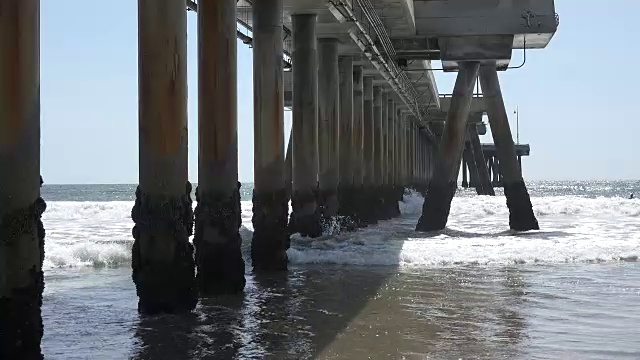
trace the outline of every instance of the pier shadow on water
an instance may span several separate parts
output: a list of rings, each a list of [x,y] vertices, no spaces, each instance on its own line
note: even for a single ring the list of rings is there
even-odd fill
[[[360,266],[335,264],[293,263],[287,273],[271,275],[255,275],[247,271],[245,292],[239,296],[202,299],[193,315],[141,318],[135,328],[135,346],[131,359],[315,359],[340,336],[361,313],[371,301],[375,300],[391,278],[398,274],[403,241],[394,240],[385,245],[386,256],[397,260],[390,266]],[[367,236],[378,232],[374,226],[365,231],[324,237],[320,240],[301,239],[297,244],[299,253],[340,252],[340,246],[358,246],[362,240],[364,249]],[[248,260],[247,269],[251,268]]]
[[[363,266],[328,264],[292,265],[287,274],[264,276],[247,275],[247,286],[242,296],[202,299],[194,315],[141,319],[135,328],[134,359],[257,359],[394,358],[421,359],[427,356],[446,358],[471,356],[482,358],[522,356],[527,340],[527,321],[522,308],[526,306],[527,284],[524,275],[514,267],[498,267],[491,269],[471,267],[441,268],[413,270],[401,269],[397,266]],[[399,240],[396,250],[399,258],[403,242]]]
[[[245,294],[235,297],[224,297],[209,299],[202,299],[194,314],[181,316],[171,315],[145,318],[141,318],[135,329],[136,344],[132,359],[305,359],[316,358],[349,324],[361,311],[371,299],[376,297],[388,278],[397,272],[393,267],[376,268],[307,265],[290,269],[288,276],[248,276]]]
[[[45,299],[45,355],[47,359],[74,359],[93,358],[116,359],[259,359],[392,358],[420,359],[430,356],[438,358],[512,358],[520,356],[527,343],[528,273],[517,267],[462,267],[403,270],[395,266],[347,266],[327,264],[293,265],[286,275],[259,277],[247,274],[246,292],[242,296],[202,299],[193,314],[141,317],[135,313],[135,294],[128,269],[106,269],[92,272],[90,284],[85,275],[61,287],[52,280],[50,284],[56,287]]]

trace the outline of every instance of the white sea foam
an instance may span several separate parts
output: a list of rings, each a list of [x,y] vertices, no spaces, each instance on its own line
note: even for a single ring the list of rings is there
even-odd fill
[[[508,230],[508,212],[504,197],[456,197],[453,202],[447,230],[441,232],[424,234],[412,231],[420,215],[423,200],[418,194],[411,194],[400,205],[402,216],[356,232],[325,236],[313,240],[293,235],[289,257],[293,264],[316,263],[348,264],[365,266],[384,265],[396,265],[412,267],[454,266],[460,264],[478,264],[549,263],[636,260],[640,254],[640,201],[617,198],[585,198],[569,196],[541,197],[531,198],[542,230],[524,233],[515,233]],[[47,230],[45,268],[91,266],[129,266],[132,241],[130,212],[133,202],[49,202],[43,219]],[[252,233],[251,201],[243,201],[241,235],[244,240],[243,249],[247,255]]]

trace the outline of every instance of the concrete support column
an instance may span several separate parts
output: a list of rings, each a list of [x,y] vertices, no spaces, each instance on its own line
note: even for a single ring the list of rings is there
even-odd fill
[[[353,204],[352,206],[354,219],[359,226],[365,226],[366,222],[364,218],[366,211],[364,204],[363,186],[364,172],[365,167],[364,162],[364,97],[363,70],[361,66],[354,66],[353,75],[353,85],[354,89],[353,102],[353,143],[352,162],[351,166],[353,169],[353,194],[352,198]]]
[[[445,228],[453,196],[457,187],[457,181],[456,176],[464,144],[467,120],[469,113],[473,90],[475,84],[479,66],[479,62],[461,62],[454,89],[449,111],[447,117],[433,175],[429,183],[427,195],[423,207],[423,212],[416,227],[416,231],[424,231],[441,230]]]
[[[407,118],[406,114],[401,111],[399,113],[399,135],[397,139],[397,149],[399,150],[399,154],[400,164],[398,173],[400,186],[403,190],[406,185],[406,178],[407,170],[406,172],[407,149],[408,149],[407,142],[407,128],[406,124]]]
[[[353,119],[354,111],[354,81],[353,58],[349,56],[343,56],[338,59],[339,75],[339,93],[340,119],[339,136],[340,141],[339,150],[339,186],[338,190],[339,208],[339,215],[343,216],[340,227],[351,230],[355,229],[355,224],[353,220],[355,217],[355,192],[354,181],[355,163],[354,159],[357,151],[355,147],[354,123]]]
[[[487,165],[489,177],[491,184],[492,187],[493,185],[494,168],[493,163],[494,161],[493,156],[490,156],[487,161]]]
[[[389,181],[388,166],[388,141],[389,119],[389,111],[388,96],[386,91],[383,86],[381,89],[381,147],[380,162],[382,182],[382,186],[386,187],[390,185]]]
[[[339,158],[340,128],[339,89],[338,48],[338,40],[333,38],[318,39],[318,70],[319,74],[318,85],[318,130],[319,152],[319,193],[318,200],[324,219],[328,221],[336,216],[338,212]]]
[[[374,161],[375,171],[374,179],[377,190],[373,195],[372,199],[375,203],[376,215],[377,219],[382,219],[385,217],[384,210],[384,187],[386,186],[385,159],[386,161],[385,150],[384,123],[386,125],[386,96],[384,93],[383,88],[375,85],[373,94],[374,98],[374,130],[375,134],[374,145]]]
[[[409,154],[409,161],[408,165],[409,169],[409,173],[408,186],[409,186],[415,189],[415,183],[416,185],[415,177],[417,172],[416,169],[416,161],[417,157],[416,144],[416,135],[415,137],[416,129],[416,124],[412,121],[408,122],[409,132],[409,136],[408,140],[409,148],[408,152]]]
[[[478,170],[474,160],[473,155],[472,147],[470,142],[465,142],[465,149],[463,153],[463,161],[469,169],[469,178],[468,187],[472,187],[475,188],[478,195],[482,195],[483,191],[482,186],[478,179]]]
[[[422,171],[421,180],[421,185],[426,193],[426,188],[428,184],[428,181],[430,169],[429,170],[430,164],[429,165],[430,157],[430,145],[427,140],[426,136],[421,131],[419,138],[422,146],[421,150],[422,154],[421,173]]]
[[[421,153],[421,149],[420,140],[418,135],[419,129],[416,124],[413,131],[414,153],[415,154],[414,159],[414,165],[413,163],[414,168],[413,187],[418,191],[420,191],[419,187],[420,169]]]
[[[411,116],[409,116],[407,124],[407,185],[408,187],[412,188],[414,184],[414,160],[415,156],[414,151],[415,153],[414,146],[414,139],[413,130],[415,125],[412,120]]]
[[[480,70],[480,79],[488,114],[491,130],[496,148],[500,166],[504,175],[504,191],[510,213],[509,220],[511,229],[522,231],[540,229],[532,209],[532,205],[522,175],[517,159],[515,147],[510,129],[507,115],[503,100],[495,63],[483,64]]]
[[[395,118],[394,143],[394,177],[396,186],[398,189],[402,187],[401,175],[402,167],[402,149],[399,147],[402,130],[402,115],[398,104],[396,107]],[[402,200],[402,195],[400,194],[399,200]]]
[[[429,164],[430,158],[430,147],[424,134],[421,134],[421,140],[423,148],[423,159],[422,167],[423,165],[422,185],[426,192],[429,181],[430,163]]]
[[[193,310],[197,302],[197,297],[193,251],[189,238],[193,231],[193,214],[191,197],[191,185],[188,181],[187,134],[187,77],[186,14],[183,2],[172,0],[138,0],[139,52],[139,185],[136,191],[136,200],[132,212],[134,244],[132,250],[132,260],[133,278],[139,298],[138,309],[141,313],[151,314],[163,312],[172,313]]]
[[[436,157],[435,151],[436,149],[435,144],[430,143],[427,139],[427,173],[426,180],[425,184],[426,184],[430,183],[434,175],[436,163],[435,161]]]
[[[522,158],[519,154],[518,157],[518,163],[520,170],[521,174],[522,172]]]
[[[398,181],[397,181],[400,188],[403,188],[405,184],[404,181],[404,162],[406,151],[406,143],[404,139],[406,135],[405,116],[398,107],[398,123],[396,139],[395,143],[396,145],[398,163],[398,167],[396,172]]]
[[[315,14],[293,14],[292,18],[293,36],[293,70],[292,128],[293,134],[292,138],[293,182],[292,211],[290,223],[290,233],[298,232],[304,236],[316,237],[322,235],[321,219],[316,200],[316,193],[318,178],[318,77],[317,54],[316,25],[317,18]]]
[[[387,177],[387,183],[389,184],[389,188],[391,189],[396,186],[394,173],[397,164],[395,162],[395,144],[396,122],[396,112],[395,101],[391,99],[390,93],[387,103],[388,112],[386,134],[386,145],[387,149],[386,160],[387,167],[386,171]]]
[[[420,130],[418,127],[417,131],[418,153],[419,153],[418,166],[418,183],[419,191],[424,193],[426,190],[425,186],[426,176],[426,164],[427,160],[426,155],[426,145],[423,138],[422,133],[421,135]]]
[[[402,129],[401,126],[401,114],[399,110],[399,106],[396,105],[395,108],[394,128],[393,145],[393,161],[394,165],[393,168],[394,184],[398,190],[401,186],[400,176],[401,168],[401,163],[402,153],[399,147],[400,138]],[[401,196],[397,199],[401,200]]]
[[[477,126],[469,126],[468,131],[471,147],[471,152],[476,165],[479,184],[477,186],[481,189],[481,193],[478,195],[484,195],[495,196],[495,192],[490,180],[479,137]]]
[[[292,193],[292,176],[293,178],[292,169],[292,136],[294,132],[290,131],[286,150],[285,159],[285,184],[287,203],[291,199]],[[255,103],[254,108],[255,110]],[[255,234],[255,228],[254,231]]]
[[[385,207],[387,207],[388,215],[389,218],[396,216],[400,214],[398,201],[401,199],[401,194],[398,193],[398,185],[396,173],[398,168],[396,144],[396,136],[398,132],[397,127],[398,126],[396,102],[391,99],[392,94],[390,91],[387,106],[388,111],[387,134],[387,172],[388,192],[385,199]]]
[[[467,153],[469,152],[465,149],[463,155],[461,164],[462,170],[462,187],[464,188],[468,188],[469,186],[467,171],[467,166],[468,164],[466,160],[468,157]],[[467,143],[466,142],[465,147]]]
[[[425,174],[425,149],[424,144],[422,141],[422,137],[420,133],[420,128],[416,127],[415,139],[416,143],[417,156],[416,169],[417,167],[416,182],[417,190],[422,193],[426,190],[423,183]]]
[[[408,162],[408,131],[407,120],[408,116],[404,113],[400,113],[400,136],[398,142],[398,147],[400,151],[400,170],[399,174],[400,178],[400,184],[404,194],[404,190],[408,184],[407,180],[408,174],[407,166]]]
[[[453,196],[455,196],[455,190],[456,192],[457,190],[457,181],[459,177],[461,168],[462,168],[463,163],[462,160],[463,156],[463,151],[460,151],[460,154],[457,162],[456,171],[453,178],[455,182],[456,186],[456,191],[455,189]],[[463,148],[464,150],[464,146],[463,144]]]
[[[432,170],[433,164],[431,163],[432,157],[432,149],[425,134],[421,134],[421,139],[423,147],[423,161],[422,165],[423,169],[422,182],[422,187],[426,193],[432,174]]]
[[[363,211],[362,215],[367,224],[373,224],[377,223],[376,208],[378,205],[376,196],[378,189],[377,168],[376,159],[377,153],[376,149],[377,131],[376,121],[380,120],[380,107],[376,105],[374,98],[379,101],[379,88],[376,88],[377,95],[374,97],[373,78],[366,75],[363,79],[363,164],[364,162],[362,201]]]
[[[44,230],[41,217],[47,205],[40,196],[41,179],[40,174],[40,0],[0,0],[0,359],[42,359],[40,343],[43,333],[41,313],[42,295],[44,284],[42,266],[44,258]]]
[[[283,0],[264,0],[253,3],[253,65],[254,105],[254,172],[253,213],[252,221],[254,229],[251,247],[251,256],[254,272],[287,270],[287,250],[289,246],[289,234],[287,230],[288,204],[291,188],[291,152],[286,153],[289,157],[288,162],[284,153],[284,94],[282,50]],[[290,150],[292,143],[290,134],[288,147]],[[234,19],[234,37],[236,19]]]
[[[237,108],[236,4],[234,0],[201,1],[198,11],[198,185],[196,192],[197,206],[195,210],[195,230],[194,243],[196,252],[197,282],[201,295],[233,294],[243,290],[245,283],[245,266],[241,251],[241,238],[239,234],[241,215],[238,175]]]
[[[478,169],[475,162],[472,149],[470,148],[468,153],[469,158],[467,159],[469,170],[469,187],[476,188],[478,195],[482,195],[482,186],[480,183],[478,173]]]

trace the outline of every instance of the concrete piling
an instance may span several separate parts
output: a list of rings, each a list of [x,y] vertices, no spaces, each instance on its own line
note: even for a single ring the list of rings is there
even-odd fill
[[[323,38],[318,40],[318,71],[319,75],[318,82],[318,134],[319,156],[319,191],[318,202],[326,226],[334,222],[338,211],[339,155],[340,136],[339,81],[338,56],[338,40],[334,38]]]
[[[399,104],[396,107],[395,113],[393,145],[394,152],[393,156],[394,170],[394,183],[397,191],[401,186],[400,176],[401,168],[401,149],[399,148],[400,136],[402,129],[401,125],[402,119],[402,114],[400,113]],[[401,200],[403,195],[399,194],[400,195],[396,200]]]
[[[382,123],[381,128],[382,129],[381,136],[381,160],[380,164],[382,176],[382,185],[380,190],[381,204],[379,211],[379,215],[380,219],[387,219],[391,218],[389,202],[388,196],[389,196],[390,181],[389,164],[389,112],[390,112],[388,100],[389,95],[384,87],[382,87],[381,100],[382,103],[381,108],[382,113],[381,118]]]
[[[421,172],[421,187],[425,194],[428,190],[429,180],[430,154],[431,150],[426,137],[421,131],[420,135],[420,139],[422,148],[421,153],[422,153]]]
[[[398,148],[400,156],[400,168],[399,172],[400,186],[401,192],[399,200],[402,201],[404,200],[404,194],[405,190],[408,185],[407,181],[408,175],[408,166],[407,168],[408,160],[408,145],[407,141],[408,137],[407,115],[401,111],[400,116],[399,129]]]
[[[414,187],[418,192],[423,193],[426,189],[422,187],[423,174],[424,156],[424,145],[421,140],[420,132],[419,128],[416,124],[414,131],[414,138],[416,153],[415,164],[416,170],[414,178]]]
[[[417,134],[416,134],[418,149],[419,156],[418,163],[418,179],[417,181],[420,193],[426,193],[426,185],[425,183],[427,179],[427,165],[428,160],[427,153],[427,145],[423,135],[418,127],[416,130]]]
[[[473,157],[473,160],[476,166],[477,175],[479,183],[478,186],[482,191],[477,194],[484,195],[495,196],[495,192],[490,180],[479,137],[476,125],[468,127],[468,132],[471,148],[471,153]]]
[[[375,85],[373,89],[374,107],[374,182],[376,189],[372,199],[376,204],[374,207],[377,219],[381,220],[386,218],[386,213],[384,205],[384,196],[386,184],[385,162],[386,159],[384,129],[386,122],[386,95],[382,87]]]
[[[415,186],[416,182],[415,179],[417,171],[416,170],[417,148],[416,149],[415,133],[416,125],[411,116],[408,123],[408,141],[407,139],[408,147],[408,176],[407,185],[415,190]]]
[[[469,186],[468,175],[467,170],[468,162],[466,161],[468,157],[467,153],[467,149],[465,148],[463,155],[461,166],[462,172],[462,182],[461,186],[464,188],[468,188]],[[464,147],[467,147],[468,142],[466,142]]]
[[[521,173],[522,171],[522,158],[519,154],[518,156],[518,163]]]
[[[473,154],[470,142],[465,142],[465,148],[463,152],[463,169],[468,167],[468,182],[465,186],[464,172],[463,175],[463,187],[469,187],[475,188],[478,195],[483,195],[483,190],[478,180],[478,173],[476,165],[473,156]]]
[[[406,116],[399,108],[398,113],[398,131],[396,139],[396,147],[397,151],[398,167],[397,174],[399,186],[402,190],[399,199],[401,202],[404,198],[405,176],[406,143]]]
[[[363,188],[361,202],[363,212],[361,217],[369,224],[377,224],[377,208],[379,204],[377,195],[379,190],[377,173],[378,169],[378,165],[376,160],[378,155],[377,145],[378,127],[381,111],[379,104],[379,87],[374,92],[373,82],[373,78],[367,75],[363,79],[363,96],[364,100],[363,105],[363,161],[364,165],[363,178]],[[377,95],[373,94],[377,91]]]
[[[190,197],[191,185],[188,181],[187,160],[187,102],[186,15],[183,2],[172,0],[138,0],[139,58],[139,185],[136,191],[136,200],[132,212],[134,244],[132,250],[132,276],[139,299],[138,311],[145,314],[184,312],[193,310],[197,302],[193,248],[189,241],[193,228],[192,202]]]
[[[339,73],[339,101],[340,113],[339,120],[340,124],[339,133],[339,185],[338,190],[339,210],[338,212],[342,217],[340,222],[342,229],[353,230],[357,227],[355,207],[357,190],[354,185],[354,173],[357,166],[355,159],[357,151],[355,147],[354,122],[354,79],[353,58],[349,56],[341,56],[338,61]]]
[[[397,113],[396,102],[389,98],[387,104],[388,113],[387,124],[386,139],[387,154],[386,161],[387,167],[386,171],[387,177],[387,190],[385,200],[385,206],[387,209],[387,217],[390,218],[399,215],[398,192],[398,185],[396,173],[398,169],[396,144],[397,126]]]
[[[504,190],[510,214],[509,221],[511,229],[522,231],[540,229],[533,211],[529,195],[525,185],[517,158],[516,152],[501,91],[495,62],[489,62],[482,65],[480,69],[480,80],[489,119],[489,123],[496,148],[499,164],[504,175]]]
[[[44,257],[44,239],[45,233],[41,217],[47,206],[40,196],[41,177],[40,172],[40,0],[0,0],[0,170],[0,252],[0,359],[41,359],[41,340],[43,333],[41,310],[44,279],[42,268]]]
[[[287,202],[291,200],[292,190],[292,136],[292,131],[290,131],[287,146],[285,158],[285,182],[286,196]]]
[[[251,250],[252,265],[255,272],[279,271],[286,270],[288,261],[287,252],[290,242],[287,226],[288,210],[288,202],[291,195],[291,155],[290,150],[292,143],[290,135],[286,160],[284,152],[284,96],[282,52],[283,48],[282,36],[283,30],[283,0],[256,1],[253,5],[253,42],[254,126],[254,172],[253,211],[252,223],[254,228]]]
[[[494,160],[496,159],[492,156],[491,155],[488,159],[487,166],[490,184],[491,187],[494,187],[496,182],[495,177],[497,176],[496,171],[495,172],[496,168],[494,165]]]
[[[461,62],[454,89],[450,107],[447,117],[435,165],[435,170],[429,184],[423,207],[423,212],[416,227],[416,231],[424,231],[441,230],[445,228],[453,196],[457,187],[456,175],[463,149],[468,115],[479,66],[479,62]]]
[[[353,178],[353,194],[351,198],[352,206],[353,219],[360,228],[366,226],[365,214],[367,210],[365,205],[366,197],[364,194],[364,169],[365,171],[364,154],[364,96],[363,71],[362,66],[354,66],[353,73],[353,86],[354,90],[353,101],[353,138],[352,142],[353,146],[352,158]]]
[[[195,229],[194,241],[197,270],[197,285],[202,296],[237,293],[243,290],[245,283],[245,265],[241,251],[241,239],[239,232],[241,221],[240,197],[238,179],[237,110],[237,78],[236,25],[236,4],[234,0],[222,0],[214,2],[204,1],[199,4],[198,12],[198,186],[196,190]]]
[[[493,156],[491,164],[492,172],[492,186],[495,187],[499,187],[499,159]]]
[[[292,200],[292,212],[289,227],[289,233],[299,233],[304,236],[315,237],[322,235],[321,218],[316,199],[316,190],[318,178],[318,81],[316,23],[316,14],[293,14],[292,18],[293,36],[293,68],[292,131],[292,174],[293,189]]]
[[[420,186],[421,190],[425,196],[428,189],[429,182],[430,160],[430,147],[424,134],[420,131],[419,136],[421,148],[421,157],[422,155],[420,166],[421,170],[420,181]]]
[[[467,152],[469,157],[467,162],[469,169],[469,187],[475,188],[478,195],[481,195],[483,190],[479,180],[478,172],[478,168],[473,157],[473,150],[470,146]]]
[[[401,174],[402,180],[403,194],[410,185],[409,176],[410,169],[409,168],[410,153],[409,152],[409,131],[410,125],[409,118],[410,118],[407,114],[403,112],[402,123],[402,133],[399,146],[401,147],[402,151],[402,170]]]
[[[393,147],[393,169],[394,183],[396,188],[400,187],[401,183],[400,179],[401,165],[401,152],[399,146],[401,130],[403,129],[401,127],[402,115],[400,112],[400,106],[396,102],[394,117]]]
[[[409,149],[410,157],[410,168],[411,174],[410,185],[414,190],[418,191],[418,186],[417,188],[419,171],[418,167],[419,155],[419,145],[417,139],[417,123],[412,121],[410,124],[410,151]]]
[[[387,115],[385,127],[385,142],[386,152],[385,161],[386,167],[385,172],[386,178],[386,182],[389,188],[395,187],[394,176],[395,167],[394,160],[394,143],[395,121],[395,102],[390,98],[390,94],[388,94],[387,105]]]

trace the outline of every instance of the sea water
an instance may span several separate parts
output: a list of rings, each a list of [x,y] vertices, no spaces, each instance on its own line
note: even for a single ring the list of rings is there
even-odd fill
[[[247,287],[243,296],[202,299],[193,315],[141,317],[136,312],[137,301],[130,268],[133,223],[130,216],[135,185],[45,185],[42,192],[48,206],[43,218],[46,231],[43,353],[47,359],[277,359],[335,358],[354,359],[584,359],[640,359],[640,200],[627,198],[631,192],[640,195],[640,181],[616,182],[541,182],[528,184],[541,230],[522,233],[508,231],[508,210],[500,190],[496,197],[476,196],[473,190],[459,190],[454,199],[446,231],[418,234],[414,229],[424,200],[416,193],[408,194],[400,205],[402,216],[352,233],[328,234],[314,240],[294,235],[288,253],[291,265],[287,276],[254,277],[247,265]],[[251,235],[251,185],[242,187],[243,252],[248,260]]]

